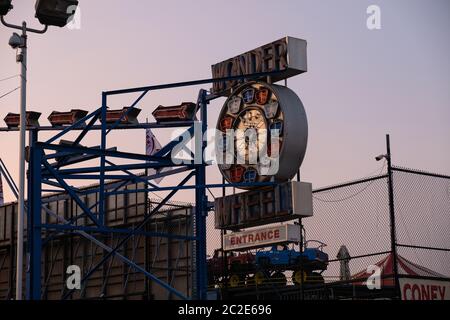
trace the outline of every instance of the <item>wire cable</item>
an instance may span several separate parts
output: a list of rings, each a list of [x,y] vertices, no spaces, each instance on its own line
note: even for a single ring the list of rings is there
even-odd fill
[[[0,97],[1,100],[4,96],[5,97],[10,94],[14,92],[20,88],[20,86],[6,93],[1,96]]]
[[[210,189],[211,188],[206,188],[210,194],[213,198],[215,201],[216,199],[216,198]]]
[[[0,82],[6,81],[7,80],[12,79],[16,77],[17,77],[21,76],[18,74],[13,76],[12,76],[1,79],[0,78]]]
[[[366,190],[372,185],[375,180],[372,180],[363,188],[357,192],[349,196],[343,198],[332,200],[327,200],[314,196],[314,194],[313,193],[313,198],[319,201],[329,203],[341,202],[352,198],[355,197],[360,194]],[[378,175],[380,175],[383,171],[388,161],[384,160],[381,170],[380,169]]]

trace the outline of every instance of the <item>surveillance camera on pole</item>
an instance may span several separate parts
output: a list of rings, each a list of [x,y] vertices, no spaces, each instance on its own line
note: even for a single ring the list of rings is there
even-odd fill
[[[53,26],[64,27],[75,13],[78,3],[76,0],[37,0],[35,5],[37,18],[45,27],[41,30],[28,28],[25,21],[20,25],[16,25],[8,23],[3,18],[13,7],[10,0],[0,0],[0,20],[4,26],[22,31],[21,35],[14,33],[9,40],[9,45],[14,49],[20,49],[16,57],[16,62],[21,63],[20,108],[20,136],[19,159],[19,186],[18,209],[17,232],[16,293],[16,300],[22,300],[23,296],[22,292],[23,282],[23,241],[25,208],[24,204],[25,200],[25,163],[26,147],[25,143],[26,125],[26,97],[27,75],[27,32],[37,33],[41,34],[46,32],[49,26]],[[40,297],[31,297],[38,299]]]
[[[24,46],[25,44],[25,42],[23,38],[18,34],[14,32],[12,36],[10,37],[9,41],[9,45],[10,45],[12,49],[16,49]]]

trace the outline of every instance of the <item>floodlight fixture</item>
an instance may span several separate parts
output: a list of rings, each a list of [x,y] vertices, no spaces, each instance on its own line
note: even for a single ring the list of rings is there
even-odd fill
[[[39,127],[39,118],[42,114],[38,112],[28,111],[26,113],[26,127],[30,128],[31,127]],[[8,128],[18,128],[20,124],[20,114],[12,113],[8,113],[4,120]]]
[[[110,124],[114,123],[120,119],[120,124],[138,124],[139,122],[137,118],[137,117],[141,111],[141,109],[135,108],[130,109],[130,107],[124,107],[123,109],[111,110],[107,110],[106,115],[106,124]],[[102,121],[102,119],[99,120]]]
[[[88,113],[88,111],[77,109],[72,109],[72,110],[68,112],[64,112],[54,111],[49,115],[48,119],[52,126],[55,127],[57,126],[72,125],[80,120],[85,117]]]
[[[197,109],[197,104],[190,102],[184,102],[179,105],[175,106],[159,106],[154,110],[152,114],[158,123],[159,122],[182,121],[186,121],[193,120],[195,116]]]
[[[12,0],[0,0],[0,16],[4,16],[5,15],[13,8],[12,3],[11,5]]]
[[[45,25],[63,27],[67,25],[73,17],[76,11],[78,4],[78,0],[37,0],[35,6],[36,12],[36,16],[41,24]]]

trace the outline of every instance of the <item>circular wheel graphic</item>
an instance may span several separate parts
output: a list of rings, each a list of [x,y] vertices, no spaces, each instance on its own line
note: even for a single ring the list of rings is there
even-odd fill
[[[217,139],[216,150],[219,161],[219,169],[227,181],[231,183],[248,183],[274,181],[281,182],[291,179],[296,173],[302,162],[306,152],[308,132],[308,127],[306,115],[302,102],[294,92],[286,87],[258,81],[246,83],[235,90],[226,101],[219,116],[217,127],[222,136]],[[253,188],[249,186],[244,189]]]

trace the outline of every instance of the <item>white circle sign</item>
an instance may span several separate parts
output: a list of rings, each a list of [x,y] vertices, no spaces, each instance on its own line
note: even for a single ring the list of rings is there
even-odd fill
[[[219,168],[225,179],[231,183],[247,183],[272,181],[281,182],[291,179],[297,172],[304,158],[307,146],[308,130],[307,118],[302,102],[293,91],[286,87],[258,81],[252,81],[244,84],[236,89],[226,101],[220,113],[217,128],[223,134],[215,152],[223,155]],[[251,189],[251,185],[245,189]],[[225,154],[232,155],[227,157]]]

